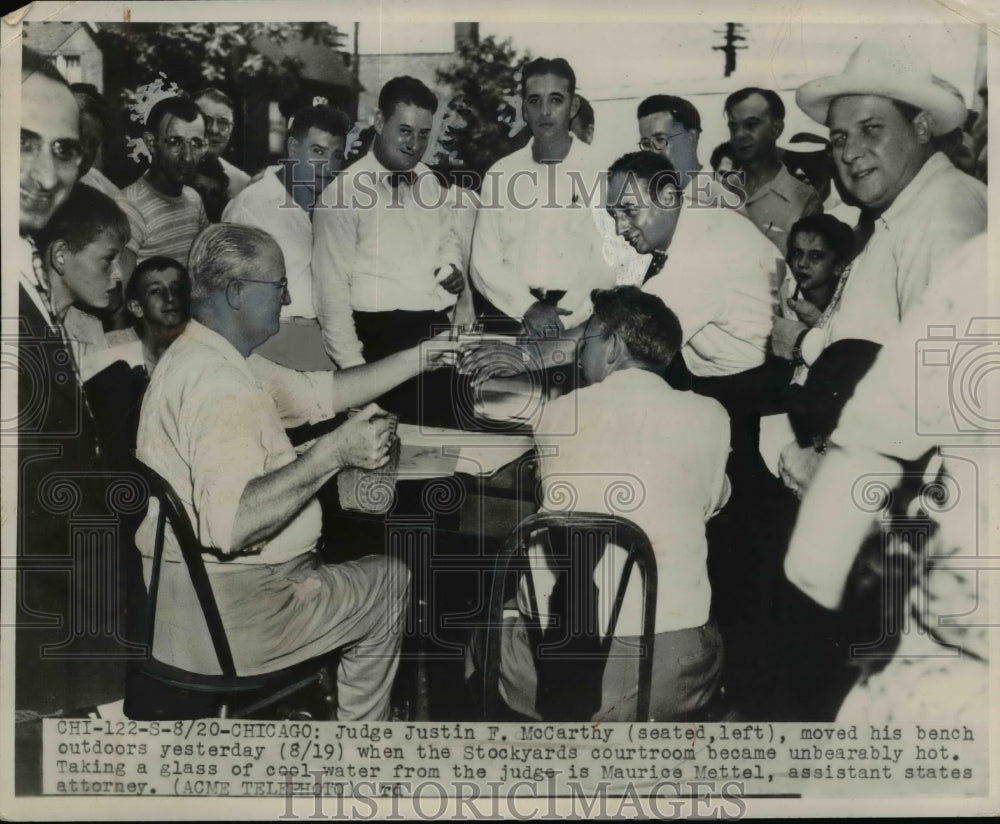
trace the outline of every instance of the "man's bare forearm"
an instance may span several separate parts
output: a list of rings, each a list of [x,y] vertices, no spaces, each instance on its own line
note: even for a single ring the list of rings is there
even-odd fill
[[[343,468],[344,464],[331,450],[319,449],[314,445],[293,462],[279,469],[250,481],[244,489],[238,505],[233,528],[231,551],[236,553],[252,545],[269,539],[287,524],[312,498],[324,483]]]

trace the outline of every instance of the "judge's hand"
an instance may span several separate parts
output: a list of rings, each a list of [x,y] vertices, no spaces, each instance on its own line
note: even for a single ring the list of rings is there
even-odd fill
[[[445,267],[440,267],[435,270],[435,278],[438,284],[447,291],[452,294],[459,294],[465,289],[465,280],[460,270],[453,264],[448,264],[448,268],[451,272],[445,271]]]
[[[509,342],[492,340],[482,343],[468,342],[461,351],[458,366],[459,373],[472,376],[476,379],[503,377],[512,377],[524,374],[533,368],[541,368],[540,364],[533,366],[538,357],[534,347],[518,345],[516,338],[511,337]]]
[[[365,469],[375,469],[387,463],[394,426],[394,416],[390,416],[376,404],[370,403],[336,429],[318,439],[314,447],[331,451],[331,459],[341,467],[359,467]]]
[[[525,336],[531,338],[553,338],[561,336],[565,331],[565,327],[560,317],[572,314],[570,310],[538,301],[531,305],[524,314],[522,322]]]
[[[445,367],[456,365],[459,357],[460,345],[451,329],[446,329],[429,339],[420,343],[415,349],[420,359],[420,371],[431,371]]]
[[[822,315],[822,311],[812,303],[804,298],[798,299],[793,297],[786,300],[786,304],[788,308],[795,312],[801,322],[811,328],[814,327]]]
[[[793,441],[782,450],[779,460],[778,469],[779,475],[783,483],[799,498],[804,494],[816,473],[824,456],[811,446],[807,447],[800,447],[797,442]]]
[[[792,360],[792,351],[799,334],[808,328],[804,323],[783,318],[775,318],[773,325],[771,337],[771,347],[773,354],[786,360]]]

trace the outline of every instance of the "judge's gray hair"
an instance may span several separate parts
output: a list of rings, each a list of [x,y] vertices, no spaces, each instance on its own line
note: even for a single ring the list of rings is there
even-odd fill
[[[269,246],[277,247],[277,243],[269,233],[256,227],[232,223],[211,224],[197,236],[191,249],[189,260],[189,269],[191,280],[191,296],[194,301],[216,293],[223,292],[232,279],[243,276],[249,271],[255,272],[260,252]]]

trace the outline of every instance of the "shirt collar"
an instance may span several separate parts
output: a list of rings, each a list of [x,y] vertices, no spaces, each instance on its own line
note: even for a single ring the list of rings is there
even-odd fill
[[[781,164],[777,173],[769,182],[759,188],[747,199],[746,203],[749,204],[758,199],[768,192],[770,192],[789,203],[793,202],[789,192],[789,180],[796,180],[787,170],[785,166]]]
[[[246,360],[231,342],[215,331],[191,318],[182,334],[183,337],[209,349],[221,356],[228,362],[236,365],[252,378],[252,374],[249,370]]]
[[[393,188],[389,180],[389,176],[392,172],[377,160],[373,147],[364,158],[356,164],[355,168],[361,169],[363,163],[365,168],[375,171],[378,185],[390,193],[393,193]],[[430,168],[420,160],[411,171],[419,177],[431,171]]]
[[[950,161],[942,152],[935,152],[924,164],[913,179],[884,211],[878,218],[888,226],[893,220],[898,218],[915,203],[924,188],[929,185],[934,177],[944,173],[953,166]]]

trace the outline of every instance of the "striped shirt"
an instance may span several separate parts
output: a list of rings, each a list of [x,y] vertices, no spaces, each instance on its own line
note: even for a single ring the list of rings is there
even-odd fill
[[[187,266],[190,249],[198,233],[209,224],[201,198],[194,189],[184,186],[180,195],[175,197],[167,195],[154,188],[144,175],[122,191],[122,196],[117,202],[129,220],[132,236],[127,248],[135,253],[137,263],[156,255],[166,255]]]

